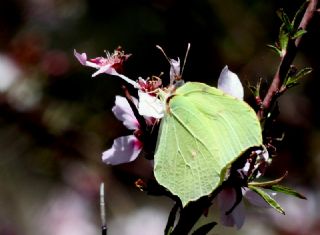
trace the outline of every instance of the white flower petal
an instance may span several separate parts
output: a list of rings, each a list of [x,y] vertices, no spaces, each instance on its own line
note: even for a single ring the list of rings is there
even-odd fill
[[[111,148],[102,153],[102,158],[103,162],[110,165],[116,165],[133,161],[137,158],[142,148],[142,144],[134,135],[131,135],[127,136],[123,136],[115,139]]]
[[[243,100],[244,92],[243,87],[237,75],[229,70],[228,67],[229,66],[225,66],[221,72],[218,81],[218,89],[220,89],[224,91],[226,93],[239,99]]]
[[[261,161],[268,162],[269,158],[269,154],[266,148],[265,147],[261,150],[256,150],[256,153],[260,159],[259,160]]]
[[[103,66],[101,66],[93,75],[92,73],[92,77],[94,77],[98,75],[99,74],[104,73],[112,75],[114,75],[115,71],[114,67],[113,69],[111,64],[107,64]]]
[[[120,74],[114,70],[112,74],[113,75],[120,77],[122,79],[133,86],[135,88],[139,89],[140,87],[140,85],[138,83],[122,74]]]
[[[149,117],[153,117],[159,119],[163,117],[164,113],[164,106],[162,102],[158,98],[140,90],[138,91],[139,101],[138,110],[140,115],[146,116]]]
[[[134,130],[139,129],[139,124],[127,100],[127,99],[121,96],[116,96],[115,105],[112,109],[112,111],[118,120],[122,121],[124,125],[125,126],[130,130]],[[137,99],[133,97],[133,101],[136,105],[138,103]]]

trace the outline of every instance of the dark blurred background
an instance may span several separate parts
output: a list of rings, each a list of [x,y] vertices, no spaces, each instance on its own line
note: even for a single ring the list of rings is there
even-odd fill
[[[148,196],[134,188],[134,181],[151,173],[143,170],[146,163],[141,159],[133,163],[112,167],[104,165],[101,160],[101,153],[110,147],[114,138],[129,133],[111,113],[115,95],[122,95],[119,78],[104,75],[91,79],[92,69],[81,66],[73,55],[73,49],[87,53],[90,58],[104,55],[104,50],[112,51],[119,45],[132,55],[125,65],[125,74],[133,79],[155,75],[165,72],[164,79],[168,77],[169,65],[155,45],[161,45],[170,58],[183,58],[188,41],[192,44],[184,74],[185,80],[205,82],[214,86],[222,68],[227,64],[232,71],[237,73],[244,84],[255,84],[261,77],[266,85],[275,73],[279,59],[266,45],[276,41],[280,23],[275,11],[282,7],[292,17],[303,1],[297,0],[264,1],[260,0],[189,0],[118,0],[100,1],[78,0],[11,0],[0,2],[0,235],[32,235],[88,235],[99,234],[99,183],[104,180],[106,188],[107,217],[110,235],[162,234],[172,202],[168,199]],[[320,234],[320,216],[319,212],[320,186],[320,148],[319,73],[320,69],[319,58],[320,20],[319,16],[304,39],[294,64],[299,68],[309,66],[315,70],[302,80],[300,85],[291,89],[279,99],[280,113],[278,125],[279,133],[285,132],[285,139],[276,146],[279,154],[266,174],[267,178],[281,177],[287,169],[290,173],[283,183],[299,190],[309,198],[305,201],[281,195],[277,197],[288,214],[284,217],[271,210],[248,209],[248,218],[243,229],[239,231],[218,226],[212,234]],[[247,100],[251,100],[250,91],[246,89]]]

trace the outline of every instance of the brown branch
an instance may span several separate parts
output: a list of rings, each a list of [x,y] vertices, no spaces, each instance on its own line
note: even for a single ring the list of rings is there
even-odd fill
[[[280,91],[287,74],[297,53],[302,37],[295,39],[289,39],[287,49],[285,53],[282,57],[276,73],[266,95],[262,102],[261,108],[258,113],[259,120],[265,117],[266,112],[272,105],[276,99]],[[299,28],[306,30],[310,24],[310,23],[314,16],[317,11],[318,0],[310,0],[310,1],[304,15],[301,20]]]

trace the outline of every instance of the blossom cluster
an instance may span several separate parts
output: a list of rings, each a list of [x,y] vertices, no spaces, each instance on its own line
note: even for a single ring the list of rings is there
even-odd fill
[[[164,104],[155,94],[156,90],[160,87],[161,83],[154,85],[154,81],[150,79],[146,80],[140,77],[139,77],[137,82],[120,73],[124,61],[130,57],[118,48],[111,54],[107,52],[105,57],[99,57],[91,59],[88,59],[86,53],[78,53],[75,49],[74,54],[78,61],[83,65],[95,68],[97,71],[91,76],[94,77],[102,73],[117,76],[124,80],[138,89],[138,95],[139,99],[133,98],[133,102],[140,114],[145,118],[147,125],[152,126],[162,118],[164,114]],[[103,153],[103,161],[108,164],[115,165],[135,160],[138,156],[143,146],[143,144],[136,135],[130,135],[115,139],[112,147]],[[123,122],[124,126],[135,133],[138,133],[140,129],[140,125],[132,110],[130,105],[125,97],[117,96],[115,102],[115,106],[111,109],[117,119]],[[218,89],[222,90],[226,93],[242,100],[244,95],[243,87],[237,75],[229,70],[227,65],[221,71],[218,81]],[[178,58],[177,60],[169,59],[170,65],[170,81],[174,80],[176,76],[181,76],[180,70],[180,59]]]
[[[174,86],[178,86],[183,83],[182,76],[184,63],[182,69],[179,57],[177,60],[168,58],[160,47],[158,47],[163,53],[167,59],[170,65],[170,69],[169,73],[170,79],[170,85],[164,88],[160,78],[156,77],[145,79],[140,77],[135,81],[122,74],[122,68],[123,62],[127,60],[130,55],[125,54],[119,47],[111,54],[107,52],[105,57],[100,57],[88,59],[86,53],[78,53],[75,49],[74,54],[78,61],[83,65],[95,68],[97,71],[93,73],[93,77],[103,73],[119,77],[137,89],[138,98],[132,97],[128,101],[128,97],[116,96],[115,104],[112,110],[116,118],[120,120],[127,129],[132,130],[132,134],[116,138],[113,143],[112,147],[102,153],[102,161],[110,165],[115,165],[134,161],[139,155],[145,144],[141,137],[144,130],[142,127],[141,118],[144,120],[144,126],[151,127],[159,123],[165,112],[165,106],[164,101],[161,96],[165,97],[169,95],[168,91]],[[227,226],[235,226],[239,228],[243,225],[244,217],[243,202],[237,203],[237,191],[232,187],[225,187],[219,194],[217,198],[219,207],[221,212],[221,223]],[[222,70],[218,79],[218,84],[217,88],[221,90],[225,93],[243,101],[244,94],[244,90],[239,77],[225,66]],[[238,170],[240,177],[247,178],[251,176],[254,171],[257,178],[264,173],[266,167],[269,163],[269,156],[267,150],[255,150],[257,157],[253,163],[249,159],[243,167]],[[269,205],[247,187],[242,187],[242,195],[255,205],[264,206],[264,207]],[[141,117],[139,119],[133,109],[135,109]]]

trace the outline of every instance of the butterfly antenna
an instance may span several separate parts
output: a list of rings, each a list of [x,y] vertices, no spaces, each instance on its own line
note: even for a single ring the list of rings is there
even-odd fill
[[[184,70],[186,62],[190,49],[191,44],[189,42],[188,44],[185,56],[182,69],[181,72],[181,77],[182,77]]]
[[[169,63],[172,68],[173,66],[173,65],[171,61],[162,48],[163,47],[161,47],[158,45],[155,46],[163,53],[163,54]],[[178,73],[177,75],[175,70],[173,70],[175,74],[175,76],[178,76]]]
[[[162,48],[163,47],[161,47],[158,45],[156,45],[156,46],[163,54],[170,64],[171,64],[171,61],[170,60]]]
[[[101,225],[102,235],[107,235],[107,230],[106,219],[105,206],[105,202],[104,187],[104,183],[101,183],[100,186],[100,211],[101,221]]]

